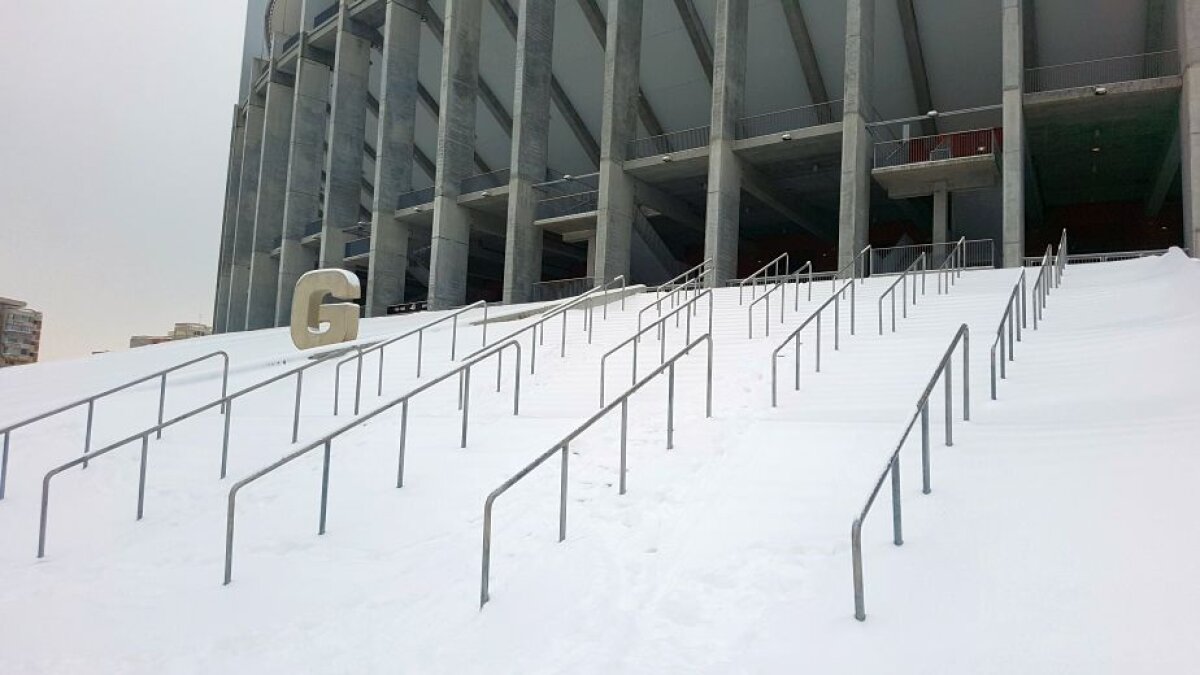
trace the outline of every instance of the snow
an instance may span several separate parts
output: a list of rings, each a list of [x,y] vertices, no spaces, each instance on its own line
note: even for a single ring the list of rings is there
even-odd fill
[[[1176,251],[1160,258],[1070,267],[1050,300],[1042,329],[1026,333],[995,402],[988,400],[988,351],[1017,270],[968,272],[949,296],[925,295],[893,334],[875,335],[875,301],[889,281],[869,279],[858,291],[857,334],[832,351],[832,321],[825,321],[821,374],[812,373],[812,335],[805,335],[801,390],[790,388],[790,348],[781,361],[780,406],[770,408],[770,351],[830,292],[827,281],[770,333],[749,341],[736,290],[716,291],[713,419],[704,419],[704,351],[686,357],[677,365],[675,449],[665,450],[666,378],[649,384],[630,401],[629,494],[617,495],[619,413],[608,417],[571,444],[567,539],[557,543],[559,463],[552,459],[499,499],[494,516],[490,603],[478,609],[483,498],[598,409],[599,356],[636,330],[636,314],[653,296],[640,295],[596,325],[592,346],[571,312],[566,359],[557,357],[559,321],[550,322],[535,376],[522,378],[521,415],[511,416],[511,361],[498,395],[490,364],[472,379],[470,443],[460,450],[456,387],[449,381],[415,399],[410,409],[405,487],[395,489],[399,409],[384,414],[334,442],[327,535],[316,536],[321,460],[318,451],[251,485],[239,496],[233,583],[221,586],[226,498],[231,483],[289,452],[293,388],[287,380],[236,403],[228,480],[217,480],[222,418],[207,412],[151,441],[144,521],[134,521],[139,448],[133,444],[54,479],[46,558],[35,559],[41,476],[82,451],[82,410],[13,432],[7,497],[0,505],[0,673],[725,672],[1190,672],[1198,661],[1200,528],[1190,514],[1200,464],[1196,382],[1200,380],[1200,265]],[[0,370],[0,426],[217,348],[231,353],[231,392],[307,361],[281,329],[159,345],[85,360]],[[954,447],[941,445],[941,396],[932,399],[932,495],[921,495],[917,434],[902,451],[905,544],[893,547],[887,485],[864,527],[866,622],[854,621],[848,532],[954,332],[964,321],[971,329],[971,422],[956,419]],[[388,348],[384,399],[374,396],[374,360],[365,368],[364,413],[450,368],[448,323],[426,336],[425,379],[414,378],[414,340]],[[94,448],[152,425],[157,409],[157,381],[99,403]],[[301,444],[349,421],[346,393],[341,417],[332,417],[332,364],[306,373]],[[220,388],[215,362],[181,373],[168,391],[168,417],[211,400]],[[409,330],[438,316],[437,312],[363,321],[362,342]],[[609,397],[628,383],[628,354],[610,360]],[[481,327],[460,323],[459,348],[478,344]],[[642,374],[657,365],[658,349],[642,349]],[[668,355],[684,346],[683,331],[670,327]],[[533,321],[496,324],[494,337]]]

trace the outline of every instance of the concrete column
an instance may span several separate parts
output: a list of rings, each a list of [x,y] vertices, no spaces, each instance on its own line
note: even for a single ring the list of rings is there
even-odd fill
[[[282,74],[272,73],[265,98],[263,137],[260,158],[260,171],[249,283],[248,305],[244,329],[255,330],[274,326],[278,287],[279,261],[270,255],[283,231],[294,98],[294,89]],[[280,45],[285,37],[276,35],[275,44]]]
[[[587,252],[586,263],[586,276],[594,278],[596,273],[596,256],[597,242],[594,230],[586,239]]]
[[[504,274],[503,299],[504,303],[527,302],[532,298],[532,285],[542,279],[542,230],[535,225],[537,198],[533,185],[545,180],[550,112],[555,3],[536,0],[520,0],[516,41],[514,108]]]
[[[387,306],[403,302],[408,262],[409,226],[394,219],[398,196],[412,189],[415,128],[418,82],[417,78],[422,17],[404,5],[393,1],[387,3],[383,36],[380,105],[375,167],[372,230],[365,314],[370,317],[386,315]]]
[[[1192,1],[1178,2],[1179,41],[1181,60],[1182,87],[1180,105],[1180,131],[1183,198],[1184,244],[1195,258],[1200,256],[1200,194],[1196,193],[1197,183],[1200,179],[1200,4]]]
[[[227,331],[227,316],[230,280],[232,265],[234,231],[236,222],[241,170],[241,157],[245,134],[245,121],[240,111],[240,106],[235,105],[231,130],[231,139],[224,212],[221,232],[215,303],[214,302],[213,324],[214,332],[222,333]]]
[[[321,196],[321,173],[323,165],[331,75],[327,65],[304,57],[306,46],[302,44],[300,57],[297,62],[288,169],[275,317],[275,326],[289,325],[294,286],[301,275],[316,268],[318,251],[300,245],[306,226],[320,218]]]
[[[1003,191],[1002,262],[1004,267],[1020,267],[1023,263],[1025,248],[1025,208],[1024,181],[1025,159],[1025,125],[1023,108],[1024,52],[1022,0],[1002,0],[1002,60],[1003,150]]]
[[[950,193],[942,183],[935,188],[933,195],[932,242],[936,244],[943,244],[947,242],[949,225],[949,207]]]
[[[733,151],[737,121],[742,115],[745,85],[748,13],[748,0],[716,0],[713,87],[705,233],[705,257],[713,260],[715,273],[708,278],[709,286],[718,287],[737,275],[741,185],[742,179],[739,160]]]
[[[345,244],[350,238],[343,230],[360,221],[366,113],[371,46],[369,41],[350,32],[346,23],[350,20],[343,5],[338,21],[337,40],[332,83],[332,107],[329,128],[329,149],[326,158],[326,187],[320,259],[321,267],[343,267]]]
[[[471,217],[467,209],[459,205],[460,181],[472,172],[478,84],[480,31],[482,0],[447,0],[443,46],[442,80],[440,86],[441,111],[439,116],[436,178],[435,176],[429,291],[429,309],[444,309],[465,304]]]
[[[260,174],[259,170],[265,113],[263,100],[252,95],[245,108],[245,133],[242,151],[242,162],[235,229],[233,238],[231,271],[226,326],[227,331],[241,331],[245,327],[254,230],[254,223]]]
[[[600,158],[595,265],[596,282],[608,281],[619,275],[629,276],[632,230],[636,216],[635,183],[625,172],[623,166],[627,142],[633,138],[637,130],[638,97],[640,86],[640,56],[643,0],[608,0]]]
[[[849,264],[868,241],[871,190],[872,144],[866,125],[872,94],[874,55],[875,0],[847,0],[847,22],[845,48],[843,139],[840,194],[838,268]]]

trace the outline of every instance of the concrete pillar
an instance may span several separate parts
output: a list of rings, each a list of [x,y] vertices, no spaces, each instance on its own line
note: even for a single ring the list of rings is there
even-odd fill
[[[263,100],[252,94],[245,108],[245,128],[236,221],[232,249],[232,259],[226,327],[226,331],[241,331],[245,327],[256,207],[260,173],[259,169],[265,112]]]
[[[624,171],[626,144],[637,132],[638,97],[640,86],[640,56],[643,0],[608,0],[600,158],[595,265],[596,282],[608,281],[619,275],[629,276],[632,229],[636,215],[635,182]]]
[[[748,13],[748,0],[716,0],[713,85],[705,231],[705,257],[713,260],[715,274],[708,278],[709,286],[718,287],[737,275],[739,225],[740,221],[741,172],[739,160],[733,149],[736,138],[736,122],[742,115],[745,86]]]
[[[386,4],[386,14],[383,35],[380,105],[375,167],[372,229],[365,314],[370,317],[386,315],[387,306],[403,302],[408,262],[409,226],[394,219],[398,196],[412,189],[416,109],[418,98],[418,68],[422,17],[396,1]]]
[[[933,244],[942,244],[947,243],[949,227],[949,208],[950,194],[945,185],[941,184],[934,189],[933,198],[932,239]]]
[[[263,137],[260,158],[260,172],[250,273],[247,314],[244,326],[246,331],[274,327],[278,287],[279,260],[270,255],[282,235],[287,187],[291,129],[294,102],[293,87],[283,74],[272,73],[265,97]],[[277,49],[285,37],[276,34],[273,49]]]
[[[542,266],[542,230],[534,224],[538,196],[532,186],[544,180],[548,155],[555,3],[536,0],[520,0],[516,41],[514,108],[504,274],[503,299],[504,303],[527,302],[532,298],[533,284],[541,280]]]
[[[1003,194],[1002,263],[1004,267],[1021,267],[1025,252],[1025,207],[1024,182],[1025,159],[1025,124],[1023,108],[1024,52],[1022,0],[1002,0],[1002,60],[1003,150]]]
[[[460,181],[471,173],[473,158],[478,82],[480,31],[482,0],[447,0],[446,4],[437,152],[428,303],[430,309],[444,309],[465,304],[471,218],[467,209],[459,205]]]
[[[847,22],[845,48],[843,138],[840,197],[838,264],[839,268],[849,264],[868,242],[871,190],[872,144],[866,125],[872,97],[874,54],[875,0],[847,0]]]
[[[597,242],[594,230],[586,239],[587,252],[586,263],[586,271],[585,276],[595,278],[596,270],[596,256]]]
[[[329,147],[326,159],[326,186],[320,260],[321,267],[343,267],[345,244],[350,238],[343,230],[360,221],[366,113],[371,46],[369,41],[350,32],[346,23],[350,20],[343,4],[338,20],[337,40],[332,83],[332,107],[329,126]]]
[[[1190,1],[1178,2],[1179,17],[1178,21],[1181,62],[1182,85],[1180,108],[1180,131],[1183,197],[1184,244],[1195,258],[1200,256],[1200,194],[1196,193],[1197,183],[1200,179],[1200,4]]]
[[[323,165],[331,75],[329,68],[325,64],[304,57],[306,46],[302,44],[300,57],[297,62],[294,103],[290,141],[289,165],[286,189],[275,320],[275,326],[289,325],[292,301],[295,285],[301,275],[316,268],[317,252],[300,244],[307,225],[319,219],[321,203],[321,173]]]
[[[216,295],[214,304],[213,323],[214,332],[222,333],[227,331],[227,317],[230,280],[232,265],[234,231],[236,222],[241,170],[241,158],[245,132],[245,121],[239,106],[235,105],[231,130],[231,139],[224,212],[221,233],[217,276]]]

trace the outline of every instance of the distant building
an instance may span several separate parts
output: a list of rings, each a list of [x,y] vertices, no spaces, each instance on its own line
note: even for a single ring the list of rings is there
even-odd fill
[[[181,340],[209,335],[213,332],[209,326],[197,323],[176,323],[169,334],[162,336],[134,336],[130,338],[129,346],[132,348],[172,341]]]
[[[35,363],[38,359],[43,313],[27,308],[25,302],[0,297],[0,367]]]

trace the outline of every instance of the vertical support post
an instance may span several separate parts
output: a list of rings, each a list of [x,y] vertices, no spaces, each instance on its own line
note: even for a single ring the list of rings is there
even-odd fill
[[[90,452],[90,448],[92,435],[94,415],[94,407],[95,401],[93,399],[88,401],[86,426],[85,431],[85,441],[83,450],[83,454],[86,455]],[[82,465],[83,470],[88,467],[88,463],[86,460]]]
[[[675,378],[675,362],[672,362],[668,368],[669,377],[668,380],[668,403],[667,426],[667,449],[673,449],[673,433]]]
[[[628,401],[628,398],[622,400],[621,407],[621,426],[619,484],[619,494],[623,495],[626,494],[627,454]]]
[[[297,379],[294,404],[292,431],[292,443],[296,443],[298,439],[300,412],[302,396],[303,374],[303,370],[297,372]]]
[[[138,495],[137,506],[137,514],[136,519],[141,520],[143,516],[143,512],[145,489],[145,484],[148,450],[148,443],[149,439],[148,435],[143,435],[142,440],[140,458]]]
[[[930,494],[931,490],[930,445],[929,422],[929,404],[928,399],[923,401],[920,414],[921,420],[922,454],[923,484],[923,494]]]
[[[559,542],[565,541],[566,529],[567,507],[567,498],[568,464],[569,448],[568,444],[563,443],[561,453],[560,499]]]
[[[863,584],[862,553],[861,548],[861,521],[857,519],[852,524],[851,538],[852,548],[852,564],[855,606],[855,619],[861,622],[865,620],[865,614]]]
[[[901,497],[900,492],[901,488],[900,473],[900,459],[898,451],[892,460],[891,475],[892,505],[893,523],[894,545],[899,546],[903,544],[902,529]]]
[[[1023,263],[1025,240],[1025,201],[1024,176],[1026,155],[1025,124],[1023,105],[1024,81],[1025,75],[1022,0],[1001,0],[1002,53],[1003,157],[1002,167],[1003,201],[1003,263],[1005,267],[1020,267]]]
[[[470,380],[470,368],[469,366],[463,371],[464,375],[462,385],[462,406],[461,439],[460,448],[465,448],[467,443],[469,412]]]
[[[408,412],[408,406],[409,402],[407,398],[401,403],[401,423],[397,475],[397,488],[403,487],[404,468],[405,462],[406,440]]]
[[[220,478],[223,479],[227,476],[227,465],[229,444],[230,430],[232,415],[232,398],[226,402],[226,412],[224,420],[223,437],[220,464]]]
[[[328,491],[329,481],[329,475],[331,456],[331,441],[326,441],[324,445],[322,476],[318,535],[322,535],[326,532]]]
[[[945,397],[945,445],[949,447],[953,445],[952,421],[953,416],[952,385],[952,362],[947,360],[943,373]]]
[[[4,436],[2,450],[0,453],[0,500],[4,499],[5,494],[10,442],[10,431],[5,431]]]
[[[866,123],[871,106],[874,59],[875,0],[847,0],[844,75],[843,130],[839,219],[839,268],[854,264],[858,254],[868,243],[871,158],[872,146]]]
[[[158,406],[156,438],[161,440],[162,434],[162,430],[161,426],[163,422],[165,403],[166,384],[167,376],[165,372],[161,377],[160,384],[160,397]]]

